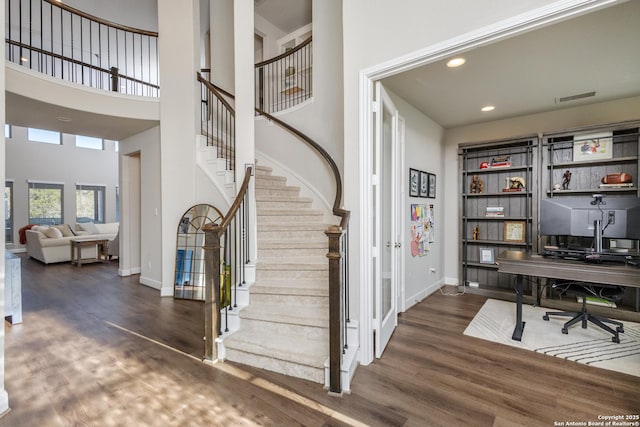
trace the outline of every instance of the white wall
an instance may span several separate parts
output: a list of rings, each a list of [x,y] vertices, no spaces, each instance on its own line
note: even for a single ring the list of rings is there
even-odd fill
[[[100,0],[64,0],[64,3],[78,10],[107,20],[113,22],[143,30],[154,31],[158,31],[158,11],[157,0],[112,0],[108,1]]]
[[[444,129],[393,93],[388,92],[405,123],[405,140],[404,167],[400,174],[405,183],[405,193],[402,216],[403,228],[401,232],[404,238],[403,248],[405,263],[404,287],[402,312],[441,286],[443,277],[444,244],[445,240],[444,227],[448,220],[444,212],[443,171]],[[411,204],[433,205],[435,217],[435,229],[436,233],[435,242],[431,243],[429,252],[424,256],[412,257],[411,252],[409,229],[410,223]],[[407,184],[409,168],[436,174],[436,199],[409,197]],[[435,269],[435,273],[430,272],[431,268]]]
[[[120,238],[122,247],[120,273],[126,275],[140,273],[140,283],[158,289],[162,288],[162,228],[163,212],[161,208],[162,198],[160,171],[161,160],[160,139],[160,126],[120,141],[120,148],[122,175],[122,198],[121,233]],[[172,240],[175,244],[175,233],[176,221]]]
[[[282,53],[279,48],[277,41],[287,34],[260,16],[256,14],[254,17],[254,21],[255,33],[263,37],[263,50],[264,60],[272,58]]]
[[[640,119],[640,97],[634,97],[583,106],[524,116],[514,118],[455,128],[447,130],[445,135],[444,184],[444,193],[455,196],[446,198],[445,211],[451,213],[450,217],[457,219],[448,221],[444,224],[446,236],[457,236],[446,240],[445,247],[446,258],[444,267],[447,284],[457,284],[459,277],[459,253],[458,249],[459,235],[458,207],[460,202],[459,190],[461,186],[457,152],[459,143],[488,141],[533,134],[542,134],[582,127]]]
[[[12,125],[12,135],[5,145],[6,165],[5,180],[13,180],[14,202],[13,210],[14,218],[14,242],[18,243],[18,229],[29,223],[28,204],[28,181],[64,183],[63,222],[74,228],[76,219],[76,200],[75,196],[76,184],[104,186],[106,201],[105,222],[114,222],[116,217],[115,206],[115,189],[118,184],[118,155],[113,141],[104,140],[104,150],[97,150],[75,147],[75,135],[62,134],[63,144],[59,145],[28,141],[27,128]]]

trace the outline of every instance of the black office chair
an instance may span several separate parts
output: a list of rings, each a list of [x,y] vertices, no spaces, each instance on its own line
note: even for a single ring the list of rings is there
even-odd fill
[[[615,343],[620,343],[619,333],[624,333],[623,323],[599,316],[594,315],[587,312],[586,307],[587,297],[596,297],[611,302],[615,302],[620,300],[624,292],[624,288],[620,286],[599,284],[564,280],[552,280],[552,288],[557,290],[561,296],[568,294],[573,294],[578,296],[582,296],[582,312],[546,312],[542,319],[549,321],[549,316],[564,316],[572,318],[563,325],[562,334],[568,334],[568,328],[581,320],[583,329],[587,329],[587,321],[591,322],[613,335],[612,340]],[[605,322],[615,326],[615,329],[605,324]]]

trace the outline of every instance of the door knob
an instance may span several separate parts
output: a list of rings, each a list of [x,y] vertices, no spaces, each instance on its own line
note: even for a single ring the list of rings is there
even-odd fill
[[[395,243],[394,247],[396,248],[400,248],[401,247],[401,243],[397,242],[399,243]]]

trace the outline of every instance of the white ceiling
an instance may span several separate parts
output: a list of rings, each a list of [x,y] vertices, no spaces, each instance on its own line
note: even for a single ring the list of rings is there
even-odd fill
[[[281,30],[285,33],[290,33],[311,22],[312,22],[312,7],[311,0],[254,0],[255,9],[255,13],[259,15]]]
[[[640,95],[640,1],[633,0],[499,42],[462,53],[467,63],[456,69],[447,68],[443,60],[384,79],[385,86],[442,126],[447,128],[627,97]],[[591,92],[597,92],[594,97],[559,103],[558,98]],[[484,114],[479,109],[486,105],[494,105],[496,110]]]

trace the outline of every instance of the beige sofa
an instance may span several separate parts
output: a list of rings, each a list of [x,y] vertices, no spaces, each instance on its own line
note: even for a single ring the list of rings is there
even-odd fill
[[[105,239],[109,241],[108,253],[112,255],[117,253],[117,249],[109,248],[112,246],[117,246],[119,239],[115,239],[118,235],[119,227],[118,223],[97,224],[91,223],[84,223],[80,224],[76,224],[76,230],[72,230],[68,224],[52,226],[35,226],[25,232],[26,238],[26,249],[29,256],[46,264],[61,262],[69,262],[71,259],[71,240],[81,236],[99,239]],[[96,248],[89,247],[82,250],[82,259],[97,258]]]

